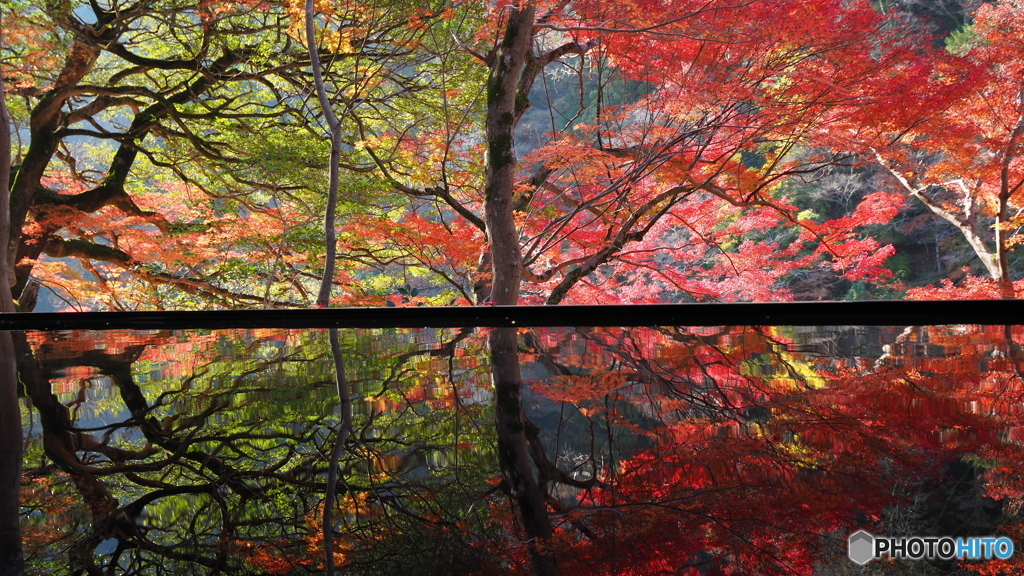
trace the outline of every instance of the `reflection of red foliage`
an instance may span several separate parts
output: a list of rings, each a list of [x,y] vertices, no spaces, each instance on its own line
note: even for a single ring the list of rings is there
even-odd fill
[[[305,519],[305,534],[293,540],[283,539],[274,539],[260,542],[235,540],[230,545],[232,553],[244,557],[247,564],[251,567],[267,574],[289,574],[298,569],[320,571],[324,570],[324,555],[322,521],[323,503],[306,512]],[[344,549],[339,550],[339,541],[336,537],[334,547],[335,563],[338,567],[344,565],[345,559]]]
[[[562,376],[531,386],[533,392],[576,404],[580,414],[603,428],[603,419],[618,425],[626,418],[618,411],[629,404],[658,420],[656,425],[622,425],[619,433],[645,436],[653,446],[625,453],[617,466],[603,469],[599,486],[578,491],[577,505],[550,510],[558,524],[554,545],[565,573],[587,574],[596,565],[613,574],[683,573],[694,569],[706,573],[811,573],[824,541],[863,527],[876,530],[883,526],[883,510],[906,499],[943,474],[944,466],[962,459],[982,468],[983,495],[1019,508],[1024,492],[1024,457],[1020,448],[1024,417],[1024,345],[1024,327],[961,326],[908,329],[894,337],[881,358],[855,358],[850,361],[789,352],[791,341],[774,329],[722,329],[712,338],[682,329],[591,331],[582,336],[547,333],[542,341],[548,350],[572,350],[555,356],[579,376]],[[999,573],[999,566],[986,564],[978,573]],[[1019,525],[999,529],[1018,536]]]
[[[44,558],[53,554],[55,548],[60,548],[60,542],[68,539],[69,532],[73,530],[84,514],[82,502],[72,487],[70,478],[64,474],[57,474],[53,476],[31,477],[23,479],[20,492],[23,515],[21,523],[23,554],[30,563],[35,558]]]
[[[125,353],[130,349],[141,350],[151,345],[163,343],[169,339],[169,332],[143,332],[127,330],[75,330],[56,333],[38,332],[26,332],[26,339],[32,344],[34,353],[39,357],[48,360],[71,360],[79,358],[83,353],[98,350],[104,350],[106,355],[115,356]]]
[[[876,475],[859,468],[870,461],[851,454],[835,455],[830,463],[824,454],[800,445],[794,438],[776,434],[760,435],[755,427],[677,425],[672,431],[678,438],[628,458],[608,482],[614,487],[584,493],[580,505],[601,510],[587,514],[585,522],[596,539],[582,540],[577,550],[584,561],[615,565],[614,573],[650,574],[708,563],[732,573],[772,573],[782,571],[807,574],[821,547],[817,536],[843,527],[854,512],[877,513],[892,497],[877,481]],[[865,491],[865,484],[879,489]]]

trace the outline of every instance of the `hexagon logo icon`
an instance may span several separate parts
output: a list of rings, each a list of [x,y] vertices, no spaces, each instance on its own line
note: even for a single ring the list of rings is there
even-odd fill
[[[855,563],[859,565],[864,565],[874,558],[874,554],[873,547],[874,539],[873,535],[864,530],[859,530],[848,537],[848,554],[850,559]]]

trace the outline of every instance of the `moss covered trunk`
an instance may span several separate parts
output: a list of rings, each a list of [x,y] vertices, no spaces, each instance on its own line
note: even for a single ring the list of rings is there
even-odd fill
[[[514,144],[514,131],[517,119],[516,109],[520,78],[531,47],[536,8],[532,1],[525,1],[518,9],[511,9],[502,41],[497,48],[491,66],[487,86],[486,136],[487,140],[487,163],[484,206],[492,274],[489,301],[494,304],[513,305],[518,303],[522,263],[518,231],[514,220],[513,197],[516,163]]]

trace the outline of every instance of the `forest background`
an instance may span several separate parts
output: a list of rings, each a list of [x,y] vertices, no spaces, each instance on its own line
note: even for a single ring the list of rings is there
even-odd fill
[[[1024,163],[1024,4],[1014,1],[901,0],[896,2],[655,1],[315,1],[307,6],[297,0],[1,1],[3,113],[11,154],[0,153],[0,185],[9,170],[6,265],[17,309],[192,309],[367,305],[376,306],[1016,297],[1024,270],[1019,251]],[[328,210],[331,165],[336,168],[337,207]],[[316,96],[314,72],[322,72],[323,99]],[[315,50],[307,42],[306,21],[311,21]]]

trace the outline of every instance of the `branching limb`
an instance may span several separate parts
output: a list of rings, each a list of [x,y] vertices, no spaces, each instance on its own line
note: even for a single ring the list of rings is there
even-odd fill
[[[240,293],[218,287],[206,279],[179,276],[166,272],[150,271],[145,265],[123,250],[79,239],[66,239],[52,236],[43,244],[43,253],[55,258],[70,257],[103,262],[117,266],[146,282],[171,286],[191,295],[226,299],[231,301],[247,303],[259,303],[265,301],[262,296]],[[271,300],[271,305],[283,307],[298,307],[297,303]]]

